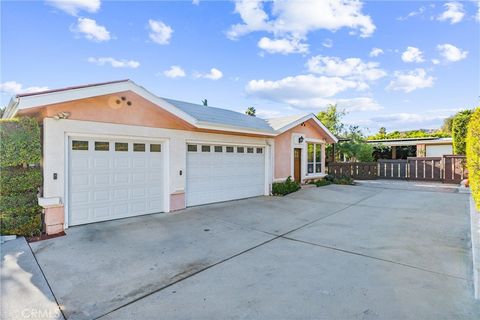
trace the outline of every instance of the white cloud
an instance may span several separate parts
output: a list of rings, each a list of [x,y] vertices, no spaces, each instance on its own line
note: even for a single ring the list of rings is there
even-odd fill
[[[161,21],[151,19],[148,21],[149,27],[149,35],[150,39],[156,43],[163,45],[169,44],[173,32],[174,32],[172,28]]]
[[[203,73],[205,74],[199,73],[194,73],[194,77],[197,78],[204,78],[214,80],[218,80],[222,78],[223,77],[223,73],[218,69],[214,68],[211,68],[209,73]]]
[[[76,33],[83,34],[84,37],[88,39],[96,42],[100,42],[107,41],[111,39],[110,33],[104,26],[98,25],[96,21],[92,19],[86,18],[78,18],[77,24],[70,30]]]
[[[436,65],[440,64],[440,60],[436,59],[432,59],[431,62],[435,65]]]
[[[401,91],[408,93],[418,89],[432,87],[435,79],[431,76],[427,76],[426,71],[422,68],[418,68],[407,72],[403,72],[397,71],[394,73],[395,79],[391,80],[387,88],[388,90]]]
[[[277,37],[283,37],[287,36],[298,39],[306,37],[309,32],[321,29],[326,29],[331,31],[335,31],[342,28],[351,28],[353,33],[359,32],[361,37],[369,37],[375,31],[375,27],[370,16],[363,14],[362,9],[363,4],[359,1],[325,0],[305,0],[300,3],[293,1],[281,0],[271,3],[271,12],[270,17],[264,9],[262,0],[235,0],[235,12],[239,14],[243,22],[232,26],[226,34],[231,39],[237,39],[242,36],[251,32],[260,31],[268,32],[273,34]]]
[[[372,48],[372,49],[369,54],[370,57],[378,57],[378,56],[383,54],[385,52],[380,48]]]
[[[300,39],[270,39],[266,37],[262,37],[258,43],[258,47],[265,51],[269,53],[279,53],[283,54],[298,53],[308,53],[308,44],[302,43]]]
[[[24,88],[22,84],[15,81],[5,81],[7,82],[0,83],[0,92],[4,93],[5,94],[15,95],[21,93],[30,93],[48,90],[49,88],[45,86],[33,86]]]
[[[442,44],[437,46],[437,49],[444,60],[446,62],[456,62],[466,58],[468,54],[468,51],[463,51],[453,45],[449,44]]]
[[[371,97],[356,97],[358,98],[337,99],[339,98],[325,99],[319,99],[308,101],[302,101],[298,107],[306,107],[314,109],[324,108],[331,104],[336,104],[339,108],[348,112],[376,111],[384,109],[381,105]]]
[[[391,114],[383,115],[371,118],[372,121],[385,123],[383,122],[422,122],[426,120],[429,120],[437,118],[435,117],[418,114],[412,113],[393,113],[395,114]]]
[[[192,4],[195,5],[199,5],[200,4],[200,0],[192,0]]]
[[[287,77],[276,81],[260,80],[250,80],[246,87],[246,92],[251,95],[259,97],[264,99],[291,104],[297,104],[293,101],[301,100],[330,97],[345,90],[358,88],[359,84],[355,81],[346,80],[338,77],[332,77],[310,75],[300,75]]]
[[[337,57],[322,56],[318,55],[309,59],[306,64],[310,72],[325,75],[327,76],[342,77],[352,80],[373,81],[385,76],[386,72],[378,67],[380,65],[375,62],[364,62],[359,58],[348,58],[343,60]]]
[[[424,61],[423,54],[421,50],[415,47],[408,46],[410,47],[407,47],[406,51],[403,52],[401,57],[404,62],[411,63],[419,63]]]
[[[477,0],[477,5],[478,7],[476,16],[476,20],[480,22],[480,1]]]
[[[333,47],[333,43],[332,39],[328,38],[326,39],[322,42],[322,45],[327,48],[329,48]]]
[[[166,77],[170,78],[174,78],[185,77],[186,75],[185,71],[179,66],[175,65],[172,65],[169,69],[164,71],[163,73]]]
[[[409,13],[405,16],[398,17],[397,20],[403,21],[415,16],[420,15],[425,12],[427,8],[424,5],[417,10],[415,10]]]
[[[141,65],[138,61],[132,60],[123,60],[125,59],[120,60],[110,57],[103,57],[97,58],[93,57],[89,57],[87,61],[91,63],[93,63],[99,66],[109,65],[115,68],[133,68],[133,69],[137,68]]]
[[[437,20],[442,21],[450,21],[450,24],[454,24],[459,22],[462,21],[463,17],[465,16],[465,12],[462,4],[458,2],[449,2],[443,5],[446,9],[441,15],[437,17]]]
[[[46,0],[46,3],[71,15],[75,16],[81,11],[86,11],[90,13],[96,13],[100,8],[101,4],[101,0]]]

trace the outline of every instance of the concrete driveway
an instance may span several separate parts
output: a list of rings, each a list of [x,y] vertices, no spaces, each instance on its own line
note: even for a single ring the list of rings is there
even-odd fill
[[[223,319],[227,318],[288,319],[480,319],[480,303],[473,300],[467,205],[468,196],[446,188],[412,188],[404,184],[392,185],[367,185],[357,186],[330,186],[303,190],[285,197],[264,197],[191,208],[175,214],[159,214],[70,228],[67,236],[30,244],[32,249],[65,316],[70,319]]]

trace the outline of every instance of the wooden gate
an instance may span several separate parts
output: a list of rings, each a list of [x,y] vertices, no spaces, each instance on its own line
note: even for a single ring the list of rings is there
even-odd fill
[[[445,183],[458,183],[465,179],[467,175],[466,168],[466,157],[458,155],[444,155],[444,175],[443,179]]]
[[[409,167],[409,179],[411,180],[442,181],[442,157],[409,157],[407,159]]]
[[[396,160],[382,159],[378,159],[378,177],[384,179],[408,179],[408,160],[404,160],[400,159]]]

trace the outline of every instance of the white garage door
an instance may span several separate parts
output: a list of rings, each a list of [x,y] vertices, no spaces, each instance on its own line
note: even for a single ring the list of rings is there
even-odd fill
[[[164,166],[162,145],[157,142],[136,141],[81,138],[70,138],[69,143],[69,226],[159,212],[164,211]]]
[[[452,145],[427,145],[426,148],[426,156],[429,157],[441,157],[444,155],[449,155],[453,154],[453,150]]]
[[[265,194],[265,149],[261,147],[187,144],[187,173],[186,197],[187,206],[191,206],[210,203],[246,198]]]

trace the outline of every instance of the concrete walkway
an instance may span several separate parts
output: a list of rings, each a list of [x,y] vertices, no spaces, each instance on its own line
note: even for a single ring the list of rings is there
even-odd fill
[[[4,320],[31,319],[64,319],[49,287],[27,243],[24,238],[19,238],[1,244],[1,311],[0,318]]]
[[[264,197],[191,208],[175,214],[160,214],[70,228],[66,237],[33,243],[32,248],[67,319],[157,319],[237,319],[241,318],[278,319],[480,319],[480,304],[473,299],[468,223],[468,195],[432,188],[408,189],[373,186],[331,186],[307,189],[284,197]]]

